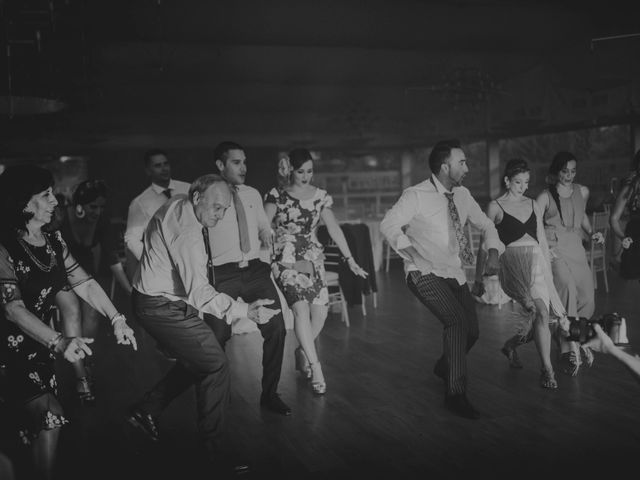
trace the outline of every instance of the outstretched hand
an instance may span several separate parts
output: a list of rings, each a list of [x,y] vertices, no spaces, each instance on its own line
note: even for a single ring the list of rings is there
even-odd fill
[[[63,337],[57,345],[55,349],[55,353],[62,353],[66,360],[72,363],[85,358],[87,356],[92,355],[92,351],[88,345],[89,344],[94,342],[94,338],[84,337]]]
[[[593,328],[597,335],[595,336],[584,344],[582,345],[598,352],[609,354],[616,348],[614,343],[612,339],[606,334],[599,324],[593,323]]]
[[[280,309],[265,308],[264,305],[270,305],[274,303],[274,300],[270,299],[259,299],[249,304],[248,309],[248,318],[258,324],[264,324],[268,322],[272,317],[280,312]]]
[[[365,278],[368,276],[368,272],[367,272],[357,264],[353,258],[351,257],[347,262],[349,267],[354,274],[363,278]]]
[[[118,344],[127,345],[132,345],[133,349],[137,351],[137,342],[135,338],[134,333],[130,326],[126,323],[126,319],[124,315],[120,315],[113,323],[114,334],[116,338]]]

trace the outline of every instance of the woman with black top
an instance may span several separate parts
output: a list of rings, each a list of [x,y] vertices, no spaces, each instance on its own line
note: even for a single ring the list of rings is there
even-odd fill
[[[511,368],[523,368],[515,349],[522,344],[534,339],[540,357],[541,365],[540,385],[544,388],[555,389],[557,385],[551,359],[551,339],[550,322],[566,318],[565,310],[554,287],[550,268],[549,253],[542,222],[542,214],[534,200],[524,195],[529,185],[530,174],[528,164],[522,159],[512,159],[507,163],[503,180],[507,191],[502,196],[490,202],[487,208],[487,215],[495,224],[501,241],[505,244],[506,248],[500,259],[499,280],[505,293],[518,302],[522,309],[516,335],[506,341],[501,351],[509,360]],[[563,321],[565,328],[567,323]]]

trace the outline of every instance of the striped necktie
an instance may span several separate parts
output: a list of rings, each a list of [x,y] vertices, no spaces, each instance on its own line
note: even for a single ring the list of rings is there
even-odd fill
[[[451,230],[453,230],[459,247],[458,252],[463,265],[473,265],[475,260],[467,238],[464,233],[458,211],[453,199],[453,192],[445,192],[448,202],[448,208],[450,221],[449,225]]]

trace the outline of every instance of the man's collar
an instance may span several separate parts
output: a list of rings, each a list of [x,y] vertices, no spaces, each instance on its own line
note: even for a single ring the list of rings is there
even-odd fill
[[[451,193],[453,192],[447,189],[446,189],[436,176],[432,174],[430,179],[432,183],[436,189],[437,192],[442,194],[447,193]]]
[[[169,189],[174,189],[173,180],[170,180],[168,187],[163,187],[152,182],[151,187],[156,193],[161,194],[168,188]]]

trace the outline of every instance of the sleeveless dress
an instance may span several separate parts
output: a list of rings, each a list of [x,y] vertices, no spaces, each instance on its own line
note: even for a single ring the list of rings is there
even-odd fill
[[[629,198],[626,207],[629,213],[629,220],[625,228],[625,235],[632,238],[633,242],[628,249],[623,249],[621,255],[620,274],[623,279],[640,279],[640,175],[635,174],[625,181],[625,185],[629,185],[631,189]]]
[[[573,183],[573,190],[571,196],[567,198],[560,197],[561,216],[555,201],[548,190],[544,190],[549,197],[549,206],[544,215],[545,232],[551,255],[553,278],[557,291],[565,307],[568,316],[590,318],[594,315],[595,306],[593,277],[587,258],[585,249],[582,243],[583,237],[581,224],[585,214],[585,202],[580,190],[581,186]]]
[[[298,301],[303,300],[313,304],[328,305],[328,293],[325,278],[323,247],[316,237],[316,230],[320,220],[320,215],[323,209],[332,207],[333,199],[325,190],[318,188],[312,198],[305,200],[300,200],[292,196],[283,188],[273,188],[265,197],[264,203],[276,204],[276,211],[274,218],[276,233],[272,266],[274,277],[286,300],[290,306]]]
[[[58,292],[68,286],[67,274],[64,263],[64,254],[66,247],[59,231],[49,233],[44,231],[45,245],[39,247],[33,246],[17,238],[6,241],[0,248],[0,301],[4,305],[14,300],[22,300],[28,310],[43,322],[48,324],[55,310],[55,297]],[[46,393],[57,395],[57,383],[54,368],[54,356],[47,348],[23,332],[17,325],[6,318],[4,309],[0,309],[0,366],[4,371],[4,376],[0,390],[0,396],[19,410],[21,405]],[[48,430],[60,427],[68,422],[66,418],[49,410],[43,410],[38,421],[28,417],[16,419],[21,440],[27,445],[42,430]]]

